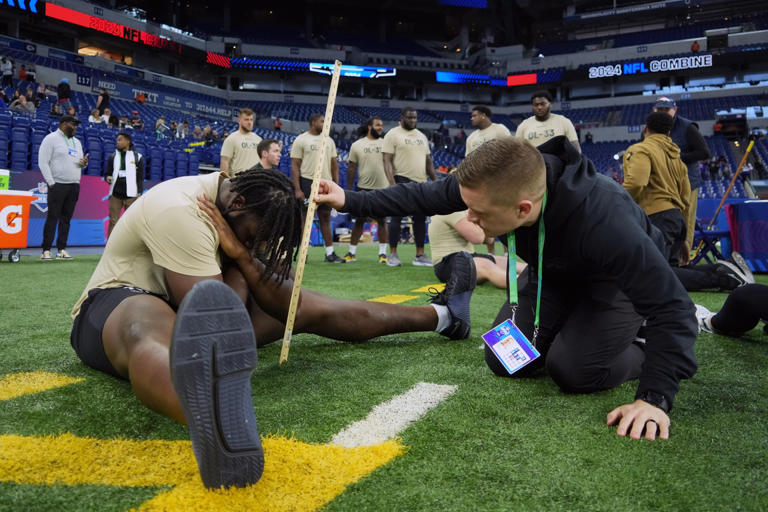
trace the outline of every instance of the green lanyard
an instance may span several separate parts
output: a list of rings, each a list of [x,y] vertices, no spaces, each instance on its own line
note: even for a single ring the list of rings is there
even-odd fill
[[[77,148],[74,138],[67,138],[62,131],[62,136],[65,140],[65,143],[69,149],[70,141],[72,142],[72,148],[76,150],[77,150]]]
[[[534,327],[537,329],[539,325],[540,311],[540,304],[542,284],[543,251],[545,239],[544,214],[547,195],[545,191],[542,202],[541,212],[539,220],[538,241],[538,280]],[[513,232],[507,234],[508,248],[509,257],[508,258],[508,298],[510,304],[515,310],[518,304],[517,274],[516,269],[516,259],[515,236]]]

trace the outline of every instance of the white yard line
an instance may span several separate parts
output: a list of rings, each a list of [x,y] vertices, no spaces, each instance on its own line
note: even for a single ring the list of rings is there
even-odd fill
[[[352,423],[334,436],[329,443],[349,448],[374,445],[395,437],[411,424],[456,391],[458,387],[454,385],[442,385],[420,382],[408,391],[374,407],[365,419]]]

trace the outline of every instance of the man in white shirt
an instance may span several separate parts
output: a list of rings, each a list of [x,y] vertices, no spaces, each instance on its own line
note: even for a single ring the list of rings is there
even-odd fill
[[[534,115],[528,118],[521,123],[516,132],[516,136],[525,140],[537,147],[557,136],[565,136],[576,149],[581,152],[577,134],[571,121],[564,116],[550,113],[552,98],[551,94],[545,90],[534,92],[531,98],[532,110]]]
[[[49,261],[53,259],[50,251],[53,243],[53,239],[58,225],[58,235],[56,243],[58,251],[56,259],[71,260],[71,256],[66,250],[70,222],[79,196],[81,169],[88,165],[88,157],[84,154],[80,141],[74,137],[80,120],[72,116],[62,116],[59,121],[59,129],[47,135],[41,143],[38,159],[38,164],[44,178],[48,185],[48,208],[46,221],[44,225],[41,261]]]
[[[254,113],[251,109],[245,108],[240,110],[238,118],[239,130],[231,134],[224,140],[221,151],[220,171],[234,177],[239,173],[252,168],[260,162],[260,156],[257,148],[262,139],[261,137],[252,132],[254,123]]]

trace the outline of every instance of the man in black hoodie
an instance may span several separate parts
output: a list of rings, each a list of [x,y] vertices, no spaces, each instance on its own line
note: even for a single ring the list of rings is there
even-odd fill
[[[515,250],[530,265],[519,280],[519,305],[504,304],[495,323],[511,318],[543,356],[514,375],[527,376],[543,366],[564,392],[585,393],[612,388],[628,380],[640,377],[634,402],[616,408],[607,415],[607,424],[618,424],[617,434],[639,439],[644,434],[647,439],[668,438],[670,421],[668,416],[681,379],[691,377],[697,369],[693,346],[698,331],[692,302],[663,255],[664,237],[621,186],[596,172],[593,164],[561,136],[549,141],[537,149],[522,140],[509,137],[488,142],[465,159],[452,177],[429,183],[398,185],[374,192],[346,192],[328,181],[321,184],[317,199],[340,210],[368,216],[417,214],[434,215],[468,209],[468,219],[480,225],[488,236],[508,236],[511,257]],[[510,376],[487,346],[484,359],[493,372],[500,376]],[[646,318],[646,344],[634,343],[636,333]],[[535,322],[534,307],[540,312],[540,322]],[[543,238],[543,253],[539,252],[539,240]],[[536,290],[541,280],[540,299]]]

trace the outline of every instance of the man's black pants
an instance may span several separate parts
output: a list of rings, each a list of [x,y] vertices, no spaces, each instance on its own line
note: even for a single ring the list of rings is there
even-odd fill
[[[413,215],[412,220],[414,241],[417,248],[424,248],[426,232],[426,216],[422,215]],[[400,238],[402,217],[390,217],[389,226],[389,246],[396,249]],[[402,176],[394,176],[396,183],[411,183],[411,180]]]
[[[631,302],[613,281],[582,281],[568,284],[548,282],[545,274],[542,290],[539,333],[534,342],[533,335],[534,312],[537,284],[535,275],[530,278],[527,267],[519,280],[520,304],[514,320],[516,324],[541,353],[541,357],[515,373],[512,377],[530,376],[543,366],[558,386],[565,392],[586,393],[612,388],[628,380],[638,377],[645,358],[644,351],[634,340],[643,320],[636,312]],[[511,377],[486,344],[485,349],[485,362],[497,376]],[[494,325],[512,317],[509,303],[504,303]]]
[[[649,215],[649,220],[664,234],[667,244],[666,255],[674,272],[687,291],[696,291],[716,289],[733,289],[737,283],[718,270],[717,265],[702,264],[694,266],[679,267],[679,258],[684,245],[687,230],[685,220],[681,212],[675,208]]]
[[[55,232],[58,224],[58,234],[56,244],[58,250],[62,250],[66,249],[71,219],[74,213],[76,203],[79,196],[80,185],[76,183],[70,184],[57,183],[48,191],[48,208],[47,217],[44,226],[42,248],[45,252],[51,249]]]

